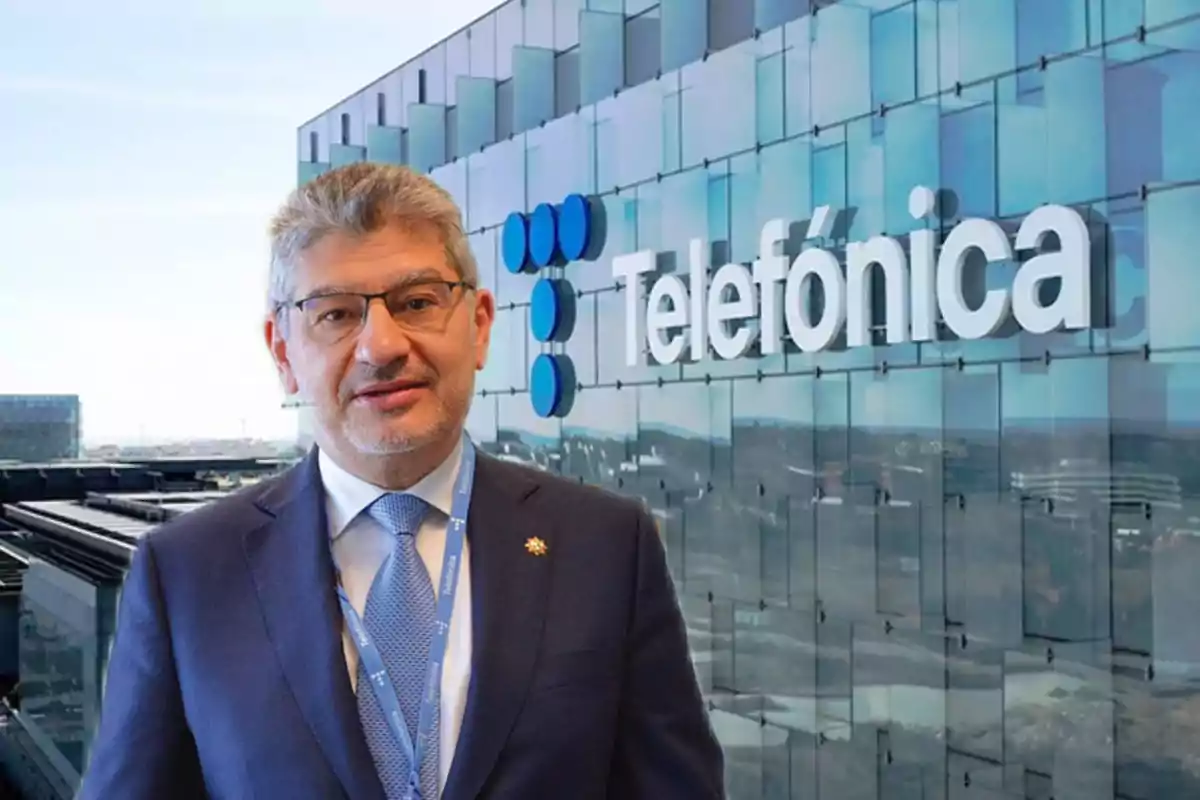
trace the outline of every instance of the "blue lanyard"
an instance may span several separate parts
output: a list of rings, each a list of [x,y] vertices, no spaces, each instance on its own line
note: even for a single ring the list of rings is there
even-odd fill
[[[420,706],[415,747],[411,737],[394,686],[378,649],[342,588],[337,588],[339,601],[370,682],[394,737],[408,760],[410,767],[408,799],[422,800],[420,789],[420,769],[428,747],[435,714],[439,714],[439,698],[442,670],[460,569],[475,466],[475,447],[464,433],[462,459],[455,487],[447,533],[437,604],[435,626],[431,643],[423,698]]]

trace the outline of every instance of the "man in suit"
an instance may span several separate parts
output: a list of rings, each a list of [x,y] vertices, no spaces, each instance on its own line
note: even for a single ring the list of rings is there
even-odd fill
[[[690,663],[684,625],[653,520],[638,503],[478,453],[463,433],[477,372],[486,360],[496,302],[481,286],[455,202],[435,183],[403,167],[358,164],[330,172],[295,191],[273,222],[270,303],[264,334],[285,388],[314,410],[316,447],[297,467],[163,526],[142,542],[125,583],[99,727],[79,797],[124,800],[183,798],[534,800],[704,800],[723,797],[723,762]]]

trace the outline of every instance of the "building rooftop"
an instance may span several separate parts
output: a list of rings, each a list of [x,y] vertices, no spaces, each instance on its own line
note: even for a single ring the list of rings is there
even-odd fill
[[[0,393],[0,403],[12,403],[17,402],[22,403],[31,401],[46,402],[44,401],[59,402],[77,403],[80,399],[79,395],[73,394],[22,394]]]
[[[140,539],[161,523],[224,497],[244,478],[258,479],[287,465],[287,461],[229,458],[197,459],[171,458],[128,463],[92,462],[0,465],[0,781],[8,779],[23,796],[68,799],[77,791],[82,749],[90,732],[78,722],[82,710],[99,706],[98,687],[60,698],[45,674],[38,672],[53,658],[79,664],[85,672],[107,661],[102,653],[78,650],[72,638],[46,639],[45,625],[74,631],[81,624],[100,640],[94,647],[102,651],[115,625],[117,593]],[[22,615],[27,608],[36,608],[32,629]],[[95,588],[78,596],[69,587],[82,585]],[[81,680],[71,668],[65,678]]]

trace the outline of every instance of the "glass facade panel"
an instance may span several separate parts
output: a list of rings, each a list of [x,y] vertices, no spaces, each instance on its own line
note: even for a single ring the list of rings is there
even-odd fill
[[[513,110],[514,132],[523,132],[554,118],[555,100],[554,84],[555,70],[555,55],[553,50],[521,46],[513,50]]]
[[[756,144],[776,141],[785,135],[785,106],[786,88],[785,75],[786,69],[783,45],[783,31],[779,29],[760,36],[755,68]]]
[[[808,5],[807,0],[755,0],[755,26],[761,30],[766,30],[780,26],[797,18],[808,11]]]
[[[623,15],[602,12],[584,11],[580,16],[579,26],[580,44],[580,68],[581,102],[591,105],[624,86],[625,73],[625,19]]]
[[[461,157],[472,153],[495,141],[496,137],[496,90],[495,81],[489,78],[476,78],[459,76],[457,80],[458,87],[457,130],[457,151]]]
[[[418,101],[433,104],[446,104],[448,76],[447,65],[447,48],[446,43],[442,43],[420,57],[420,65],[425,71],[425,82],[426,96]]]
[[[557,54],[555,58],[555,116],[559,117],[581,110],[580,87],[581,80],[579,52],[577,48],[571,51]]]
[[[366,148],[361,146],[336,143],[330,144],[330,168],[336,168],[362,161],[366,159]]]
[[[302,161],[297,163],[297,181],[298,185],[302,185],[314,179],[329,170],[330,166],[328,162],[316,162]]]
[[[652,81],[622,92],[617,96],[600,101],[595,107],[595,135],[597,186],[601,191],[610,192],[619,187],[629,187],[675,167],[670,166],[665,155],[669,143],[665,94],[667,81]],[[678,118],[676,109],[676,131]]]
[[[814,29],[812,17],[806,16],[783,26],[784,77],[785,94],[784,107],[785,133],[789,136],[797,136],[809,133],[813,127],[813,61],[812,44]]]
[[[409,131],[409,164],[418,171],[427,171],[446,162],[447,129],[446,108],[442,105],[420,104],[411,104],[408,111]]]
[[[707,1],[698,4],[695,0],[664,0],[660,3],[662,71],[673,71],[698,60],[707,52],[709,19]]]
[[[471,26],[469,30],[469,75],[479,78],[497,78],[497,21],[500,14],[492,14],[481,19]]]
[[[451,106],[458,105],[460,101],[458,90],[461,83],[460,77],[471,77],[471,64],[470,29],[459,32],[446,41],[446,67],[447,71],[446,92],[446,105]]]
[[[624,28],[624,85],[631,87],[656,78],[661,74],[661,25],[660,10],[657,6],[635,17],[625,17]]]
[[[367,150],[366,157],[368,161],[380,163],[399,164],[405,164],[404,141],[404,131],[399,128],[388,126],[368,126],[367,133]]]
[[[943,62],[942,88],[953,88],[956,83],[973,84],[994,76],[1011,72],[1017,66],[1017,47],[1016,24],[1018,0],[974,0],[974,2],[939,4]]]
[[[463,160],[457,160],[431,170],[430,177],[445,189],[460,208],[466,208],[467,198],[467,162]],[[464,215],[463,223],[469,230],[469,218]]]
[[[595,150],[591,143],[594,134],[593,111],[587,111],[562,117],[541,128],[530,130],[525,136],[525,153],[528,181],[528,205],[531,209],[544,202],[559,203],[571,192],[593,193],[595,189]]]
[[[583,0],[555,0],[554,9],[555,49],[562,51],[573,47],[580,43],[580,12],[586,9],[594,8],[594,4]]]
[[[522,0],[509,0],[494,13],[496,29],[496,76],[498,80],[506,80],[514,76],[514,53],[516,48],[524,44],[524,10]]]
[[[524,137],[516,137],[505,141],[501,141],[481,152],[472,154],[466,161],[469,182],[472,188],[468,198],[468,224],[471,229],[500,226],[511,211],[526,210],[526,148]]]
[[[55,747],[65,760],[67,769],[82,773],[99,716],[103,679],[115,615],[116,586],[90,582],[49,564],[35,561],[24,574],[20,605],[20,629],[18,640],[21,682],[20,708],[26,718],[25,724],[32,727]]]
[[[518,49],[512,110],[516,133],[435,173],[464,205],[483,284],[497,293],[498,315],[470,426],[487,449],[641,499],[659,520],[715,730],[726,751],[729,795],[741,799],[1071,798],[1149,800],[1200,795],[1200,771],[1192,754],[1200,639],[1191,622],[1199,605],[1200,330],[1189,300],[1200,292],[1192,263],[1200,249],[1200,158],[1193,131],[1200,102],[1200,6],[1193,0],[969,0],[847,0],[807,13],[808,3],[756,0],[759,35],[703,57],[706,14],[682,16],[677,2],[648,11],[661,36],[663,75],[633,56],[620,1],[507,4],[495,15],[496,75]],[[575,192],[590,194],[603,222],[597,257],[552,268],[576,290],[574,334],[552,350],[571,359],[578,387],[566,417],[543,419],[533,412],[528,391],[531,359],[546,349],[529,334],[529,296],[537,276],[511,274],[498,260],[499,230],[506,216]],[[901,305],[914,317],[916,231],[934,232],[934,274],[959,265],[940,256],[949,237],[963,245],[961,280],[933,296],[933,341],[887,341],[889,267],[873,265],[868,288],[852,296],[846,261],[872,236],[883,260],[899,254],[909,268]],[[1091,292],[1082,331],[1035,324],[1034,316],[1076,295],[1056,273],[1028,288],[1023,281],[1067,251]],[[581,109],[554,118],[551,37],[559,49],[578,41]],[[1069,225],[1028,247],[1014,244],[1026,220],[1050,203],[1074,208],[1090,240],[1071,250]],[[802,348],[788,326],[850,316],[851,300],[869,313],[868,342],[853,345],[843,325]],[[953,332],[954,302],[975,313],[989,292],[1002,292],[1008,313],[979,337]],[[797,256],[825,248],[835,271],[789,295],[787,274]],[[413,159],[431,163],[427,115],[441,107],[414,106]],[[647,306],[654,292],[656,337],[683,342],[677,355],[647,345]],[[457,133],[467,135],[474,117],[461,89]],[[777,311],[776,348],[763,343],[767,307]],[[751,332],[726,358],[712,342]],[[707,328],[694,360],[690,344],[696,319]],[[1006,238],[985,257],[978,236]],[[621,273],[644,250],[644,274]]]
[[[601,207],[606,230],[605,235],[606,246],[597,260],[576,263],[568,267],[568,274],[576,289],[616,291],[612,265],[613,259],[617,254],[634,252],[637,248],[636,244],[638,235],[637,212],[638,205],[634,192],[630,191],[620,195],[606,194],[594,200]],[[607,329],[606,338],[612,339],[611,329]]]
[[[558,9],[559,0],[523,0],[524,12],[524,42],[527,46],[551,49],[555,49],[555,13],[570,13],[570,9]]]
[[[799,39],[795,46],[810,48],[811,79],[809,83],[812,106],[812,124],[827,127],[865,113],[871,109],[871,10],[850,4],[839,4],[822,10],[816,18],[811,18],[809,43]]]
[[[1200,276],[1193,267],[1196,249],[1200,244],[1200,229],[1194,223],[1200,210],[1200,187],[1188,186],[1151,192],[1146,203],[1146,247],[1148,266],[1148,295],[1147,318],[1150,345],[1158,349],[1200,345],[1200,321],[1190,310],[1194,289],[1200,288]]]
[[[705,61],[684,67],[680,72],[682,121],[682,168],[686,169],[701,163],[755,147],[757,139],[757,119],[755,105],[757,78],[756,42],[749,41],[711,55]]]
[[[914,99],[917,87],[916,5],[907,3],[885,12],[876,14],[871,19],[871,45],[870,58],[873,108],[898,104]]]

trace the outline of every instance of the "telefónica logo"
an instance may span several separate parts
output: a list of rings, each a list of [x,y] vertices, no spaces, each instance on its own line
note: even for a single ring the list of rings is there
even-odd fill
[[[755,344],[763,356],[780,352],[787,339],[801,352],[825,351],[844,333],[846,347],[871,346],[875,318],[872,301],[875,272],[882,276],[887,344],[938,340],[940,325],[962,340],[995,336],[1010,318],[1029,334],[1091,327],[1091,233],[1080,213],[1069,207],[1050,203],[1036,208],[1021,221],[1013,242],[999,222],[980,218],[960,219],[941,240],[934,216],[936,192],[919,185],[910,192],[909,211],[913,221],[929,223],[908,233],[908,244],[886,234],[844,244],[845,264],[821,244],[806,247],[793,257],[782,252],[792,220],[770,219],[761,229],[758,258],[749,266],[729,262],[712,273],[707,240],[689,241],[687,274],[659,274],[659,252],[645,249],[612,257],[612,276],[625,290],[624,349],[627,366],[645,364],[647,354],[658,364],[744,357]],[[603,248],[603,205],[574,193],[560,205],[540,204],[529,216],[515,212],[505,221],[502,237],[503,262],[512,273],[530,273],[582,259],[595,260]],[[565,278],[541,278],[531,292],[530,326],[537,341],[559,344],[568,340],[574,328],[575,294]],[[566,416],[572,403],[577,380],[568,355],[544,352],[533,363],[529,386],[534,409],[542,416]],[[969,299],[964,276],[968,259],[977,252],[987,263],[1008,262],[1018,265],[1010,286],[988,286],[980,300]],[[830,206],[815,207],[804,238],[809,243],[829,243],[835,216]],[[820,284],[824,301],[819,312],[813,304],[814,284]],[[1046,300],[1041,288],[1049,282],[1058,286],[1054,299]]]
[[[1026,332],[1037,334],[1091,327],[1091,234],[1081,214],[1068,206],[1049,204],[1038,207],[1022,220],[1013,243],[999,222],[980,218],[961,219],[946,235],[939,252],[936,225],[912,230],[907,249],[898,238],[882,235],[845,244],[845,265],[824,246],[807,247],[793,258],[782,252],[791,221],[783,218],[768,221],[761,230],[758,259],[749,267],[729,262],[710,275],[707,241],[695,238],[689,242],[688,280],[677,274],[659,275],[646,294],[645,287],[658,269],[658,252],[648,249],[612,258],[612,276],[625,286],[625,360],[628,367],[646,363],[647,353],[659,364],[705,360],[712,354],[726,360],[744,357],[756,343],[763,356],[780,352],[786,338],[801,352],[815,352],[830,348],[844,331],[847,347],[870,346],[875,325],[872,302],[875,272],[882,273],[887,344],[938,340],[938,321],[960,339],[982,339],[996,334],[1011,317]],[[1011,287],[989,287],[978,304],[968,298],[964,278],[968,258],[978,251],[987,263],[1018,262]],[[936,193],[919,185],[910,192],[909,211],[914,221],[928,220],[935,212]],[[830,238],[834,215],[829,205],[816,208],[804,239],[823,242]],[[813,315],[813,283],[821,284],[824,310]],[[1042,286],[1057,283],[1056,297],[1044,303]],[[1052,239],[1057,249],[1042,247]]]

